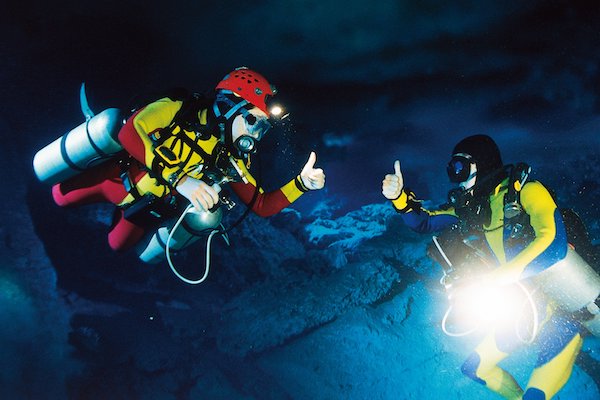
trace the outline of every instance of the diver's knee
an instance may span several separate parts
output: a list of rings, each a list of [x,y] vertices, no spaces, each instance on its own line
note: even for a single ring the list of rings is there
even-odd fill
[[[112,229],[108,235],[108,243],[111,249],[115,251],[123,251],[129,249],[132,245],[133,240],[132,236],[133,232],[125,225],[127,225],[122,218],[118,218]]]
[[[533,388],[528,388],[522,398],[524,400],[546,400],[546,397],[544,392],[539,389],[532,387]]]
[[[108,243],[112,250],[119,251],[123,251],[128,250],[138,243],[143,237],[145,233],[145,229],[142,227],[131,222],[124,218],[123,211],[122,209],[116,208],[113,220],[113,225],[108,235]]]
[[[464,375],[477,382],[485,385],[485,381],[477,376],[477,370],[481,362],[480,356],[477,352],[473,352],[461,366],[461,371]]]
[[[112,232],[108,234],[108,243],[110,247],[113,251],[123,251],[127,249],[129,247],[127,237],[117,233],[118,234],[116,234]]]
[[[69,205],[69,203],[66,197],[62,192],[61,184],[59,183],[52,186],[52,196],[54,200],[57,205],[63,207]]]

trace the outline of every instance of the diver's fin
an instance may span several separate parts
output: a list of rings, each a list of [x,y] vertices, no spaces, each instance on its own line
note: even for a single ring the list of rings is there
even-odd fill
[[[94,115],[93,111],[90,109],[87,98],[85,90],[85,83],[83,82],[80,89],[80,103],[82,112],[86,119],[86,121],[91,119]]]

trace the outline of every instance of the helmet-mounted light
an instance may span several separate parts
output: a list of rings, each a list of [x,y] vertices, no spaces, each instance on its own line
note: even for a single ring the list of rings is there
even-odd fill
[[[290,114],[286,111],[282,105],[278,104],[271,104],[273,105],[269,105],[269,116],[275,120],[282,120],[288,117],[289,117]]]
[[[276,118],[280,117],[283,113],[283,109],[282,107],[278,105],[273,105],[275,106],[270,107],[269,111],[270,115]]]

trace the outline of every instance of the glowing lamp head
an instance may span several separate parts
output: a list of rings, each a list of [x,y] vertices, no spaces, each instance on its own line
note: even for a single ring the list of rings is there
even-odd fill
[[[514,326],[523,314],[525,304],[517,289],[512,286],[491,286],[483,284],[475,284],[470,286],[461,288],[454,293],[453,300],[456,317],[465,323],[469,322],[478,326],[484,329],[490,329],[494,327],[507,327]]]
[[[283,114],[283,109],[281,106],[277,105],[273,105],[269,110],[271,116],[275,118],[278,118],[282,116]]]

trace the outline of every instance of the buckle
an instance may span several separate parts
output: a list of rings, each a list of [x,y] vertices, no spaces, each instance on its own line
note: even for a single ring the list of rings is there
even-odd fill
[[[594,316],[600,314],[600,307],[598,303],[600,303],[600,297],[599,297],[593,302],[591,302],[584,307]]]

